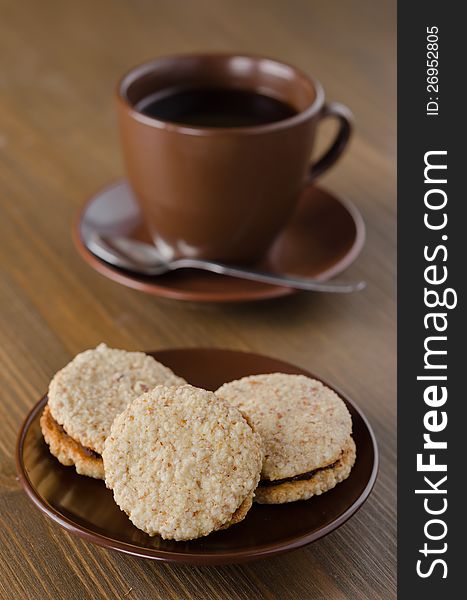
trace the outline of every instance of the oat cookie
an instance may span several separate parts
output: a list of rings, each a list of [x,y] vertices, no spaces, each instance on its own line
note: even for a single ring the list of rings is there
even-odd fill
[[[129,403],[144,392],[160,384],[176,385],[186,383],[183,379],[175,375],[170,369],[159,363],[152,357],[141,352],[131,352],[110,348],[101,343],[97,348],[78,354],[74,359],[55,375],[49,386],[48,405],[52,416],[72,439],[99,454],[103,451],[105,440],[115,417],[124,410]]]
[[[274,373],[247,377],[223,385],[215,392],[219,397],[237,407],[249,421],[262,438],[264,458],[260,484],[255,497],[256,501],[284,502],[311,496],[329,489],[348,475],[355,459],[351,453],[343,452],[346,448],[354,446],[351,438],[352,426],[351,417],[344,403],[337,394],[318,381],[301,375]],[[263,490],[276,481],[276,486],[265,491]],[[325,472],[317,471],[333,466]]]
[[[137,398],[115,420],[105,444],[103,458],[107,486],[113,490],[115,501],[137,527],[150,535],[160,535],[165,539],[186,540],[201,537],[243,518],[251,503],[253,493],[259,481],[262,461],[261,441],[236,408],[223,402],[213,393],[188,385],[176,387],[159,386]]]

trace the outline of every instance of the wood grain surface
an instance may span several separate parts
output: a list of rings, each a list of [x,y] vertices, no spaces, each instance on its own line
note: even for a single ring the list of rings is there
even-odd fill
[[[257,599],[392,599],[395,592],[395,2],[319,0],[203,0],[174,2],[170,0],[80,0],[0,0],[0,575],[0,598]],[[338,531],[313,545],[281,557],[241,566],[194,568],[151,563],[103,550],[72,537],[41,515],[21,491],[16,477],[13,453],[17,431],[28,410],[44,392],[52,375],[79,351],[102,342],[129,349],[154,349],[179,346],[217,346],[265,353],[299,364],[333,381],[363,408],[375,428],[382,456],[381,471],[373,495],[360,512]],[[137,63],[160,54],[201,50],[239,50],[276,56],[309,71],[322,81],[329,99],[344,102],[355,112],[357,131],[347,155],[323,180],[323,185],[352,199],[362,211],[369,230],[365,249],[347,276],[367,279],[369,288],[356,296],[303,294],[281,300],[233,306],[205,306],[158,300],[112,283],[90,269],[76,254],[70,238],[70,222],[75,211],[96,189],[123,174],[112,96],[114,83],[122,72]],[[323,144],[334,128],[323,124],[319,137]]]

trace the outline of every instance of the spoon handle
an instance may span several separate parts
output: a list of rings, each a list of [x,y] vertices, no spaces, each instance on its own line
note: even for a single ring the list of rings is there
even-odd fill
[[[298,289],[323,292],[348,293],[361,290],[365,287],[365,282],[343,282],[334,280],[325,282],[310,278],[295,277],[284,274],[263,271],[206,260],[183,258],[168,262],[163,261],[155,247],[149,244],[120,237],[107,238],[95,233],[89,237],[86,242],[88,249],[101,259],[118,267],[149,276],[156,276],[171,271],[184,268],[192,268],[248,280]]]
[[[175,261],[170,265],[173,270],[181,268],[193,268],[205,270],[219,274],[265,283],[298,289],[311,291],[344,293],[348,293],[362,290],[366,285],[364,281],[353,282],[331,281],[325,282],[308,278],[296,277],[283,274],[279,274],[246,268],[238,267],[212,261],[183,258]]]

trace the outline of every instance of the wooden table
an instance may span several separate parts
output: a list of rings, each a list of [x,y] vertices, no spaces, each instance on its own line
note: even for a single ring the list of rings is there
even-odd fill
[[[166,598],[389,599],[395,594],[395,2],[278,0],[124,1],[0,0],[0,444],[0,598]],[[45,391],[51,376],[77,352],[101,342],[129,349],[154,349],[175,346],[216,346],[271,354],[309,368],[334,382],[362,406],[376,430],[382,456],[381,471],[373,495],[360,512],[338,531],[309,547],[276,558],[241,566],[194,568],[151,563],[104,550],[75,539],[43,517],[23,494],[16,478],[13,455],[16,433],[27,411]],[[72,214],[94,190],[123,174],[111,91],[118,76],[132,65],[159,54],[203,49],[240,50],[276,56],[314,73],[324,84],[329,99],[344,101],[355,112],[357,131],[348,154],[322,181],[328,188],[346,195],[360,207],[368,227],[367,245],[347,276],[368,279],[367,291],[353,296],[299,295],[281,300],[233,306],[202,306],[159,300],[122,287],[93,272],[78,256],[69,237]],[[321,139],[328,137],[332,127],[322,126]]]

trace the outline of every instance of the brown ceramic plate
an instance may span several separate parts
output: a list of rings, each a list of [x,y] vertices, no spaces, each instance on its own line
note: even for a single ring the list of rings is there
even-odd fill
[[[203,302],[237,302],[278,297],[296,293],[291,288],[254,282],[190,269],[181,270],[156,277],[140,276],[108,264],[93,255],[87,248],[85,242],[92,232],[108,235],[120,235],[150,242],[150,236],[143,223],[140,212],[128,183],[123,179],[103,189],[89,200],[75,218],[73,225],[73,240],[81,256],[98,272],[121,284],[158,296],[175,299]],[[265,260],[258,267],[276,272],[327,280],[340,273],[354,261],[363,247],[365,236],[365,227],[361,215],[353,204],[319,187],[309,186],[304,190],[297,210],[286,228],[276,241]]]
[[[20,480],[26,492],[39,509],[67,530],[87,540],[108,548],[138,556],[162,561],[195,564],[222,564],[249,561],[285,552],[303,546],[324,536],[342,525],[367,499],[375,482],[378,466],[378,451],[374,435],[366,418],[352,402],[339,392],[351,412],[353,421],[353,433],[357,448],[357,460],[349,478],[327,493],[309,500],[281,505],[254,505],[245,519],[239,524],[197,540],[186,542],[165,541],[157,537],[150,537],[136,528],[114,502],[112,495],[103,482],[76,474],[74,468],[62,466],[49,452],[40,432],[39,417],[48,398],[43,398],[30,412],[19,434],[17,449],[17,466]],[[234,351],[214,349],[176,349],[150,353],[194,385],[214,390],[223,383],[243,376],[277,371],[310,375],[306,370],[270,357]]]

